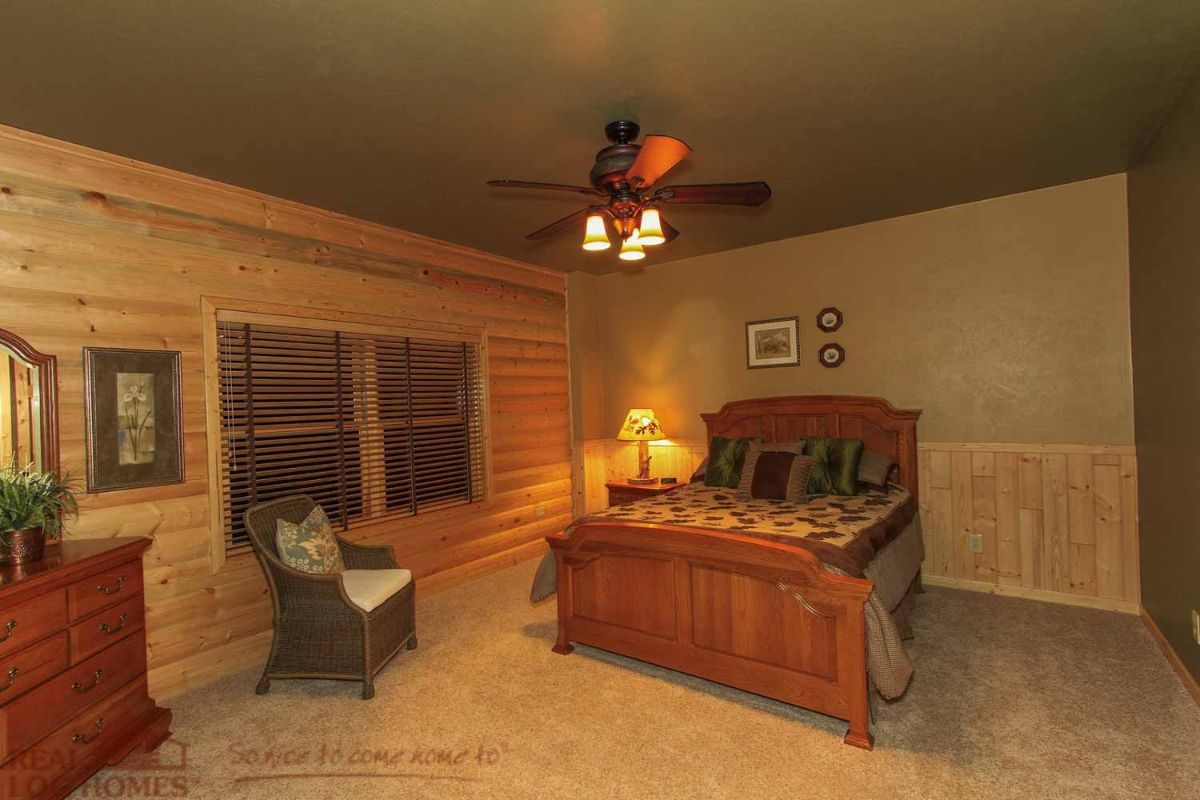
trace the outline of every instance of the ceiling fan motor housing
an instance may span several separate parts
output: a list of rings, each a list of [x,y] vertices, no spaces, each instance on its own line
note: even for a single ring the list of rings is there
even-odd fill
[[[605,126],[606,137],[613,143],[597,152],[595,163],[589,174],[591,184],[597,188],[612,193],[627,187],[625,175],[636,159],[641,146],[633,143],[640,131],[640,126],[635,122],[628,120],[617,120]]]

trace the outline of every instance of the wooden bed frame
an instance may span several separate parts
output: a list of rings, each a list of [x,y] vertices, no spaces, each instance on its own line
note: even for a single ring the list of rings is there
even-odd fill
[[[729,532],[613,519],[581,521],[566,532],[547,537],[557,566],[558,637],[554,652],[570,654],[573,642],[595,646],[849,721],[845,743],[871,750],[866,662],[864,606],[874,585],[873,581],[836,575],[825,570],[816,556],[801,548]],[[736,401],[703,416],[709,437],[761,436],[767,442],[797,441],[808,435],[859,438],[871,449],[894,458],[899,468],[898,482],[917,495],[916,423],[921,411],[899,410],[880,398],[843,396],[794,396]]]

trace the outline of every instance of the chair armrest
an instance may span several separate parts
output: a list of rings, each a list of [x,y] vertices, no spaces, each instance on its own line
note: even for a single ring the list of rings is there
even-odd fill
[[[273,582],[277,595],[278,610],[285,615],[293,611],[302,612],[306,609],[323,608],[334,614],[344,611],[354,616],[363,616],[362,612],[356,607],[345,592],[341,576],[337,574],[310,574],[295,570],[281,564],[270,564]]]
[[[338,543],[343,560],[347,569],[393,569],[397,568],[391,546],[366,546],[354,544],[338,537]]]

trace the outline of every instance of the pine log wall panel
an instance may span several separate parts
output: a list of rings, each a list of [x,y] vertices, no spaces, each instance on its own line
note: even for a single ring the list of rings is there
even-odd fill
[[[943,443],[920,443],[918,457],[921,514],[926,550],[923,572],[930,582],[1066,602],[1135,611],[1140,599],[1135,456],[1133,446]],[[607,508],[606,482],[637,474],[637,445],[611,440],[589,440],[577,448],[583,478],[576,491],[576,512],[583,514]],[[652,475],[674,476],[685,482],[707,453],[703,442],[677,441],[650,445]],[[982,553],[970,550],[970,533],[982,536]]]
[[[422,595],[542,553],[546,534],[563,528],[572,516],[565,281],[556,273],[355,219],[0,127],[0,324],[59,358],[62,461],[74,476],[85,475],[82,347],[96,346],[181,350],[186,481],[180,484],[81,496],[81,518],[69,529],[69,537],[150,536],[155,540],[146,557],[147,626],[151,692],[161,699],[262,661],[270,641],[270,604],[260,569],[250,556],[233,557],[212,574],[201,298],[226,298],[487,328],[491,495],[485,503],[351,531],[350,538],[392,546],[400,563],[414,569]]]

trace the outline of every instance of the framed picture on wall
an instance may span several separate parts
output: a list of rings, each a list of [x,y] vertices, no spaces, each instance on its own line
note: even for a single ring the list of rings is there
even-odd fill
[[[796,366],[800,365],[799,324],[799,317],[785,317],[746,323],[747,351],[747,367],[751,369],[773,367]]]
[[[180,352],[101,348],[84,348],[85,405],[88,492],[100,492],[182,482],[184,478],[180,377]]]

